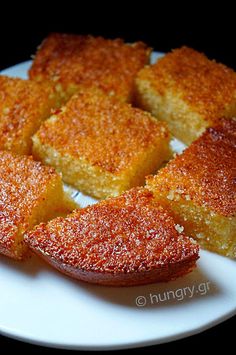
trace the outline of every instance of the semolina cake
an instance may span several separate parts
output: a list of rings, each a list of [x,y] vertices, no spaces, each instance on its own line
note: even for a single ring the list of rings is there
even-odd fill
[[[66,101],[72,94],[76,93],[79,86],[90,87],[96,87],[104,91],[105,94],[114,96],[121,101],[131,101],[133,97],[134,87],[134,79],[139,70],[145,65],[149,63],[151,49],[141,42],[130,44],[126,44],[120,39],[111,40],[100,37],[53,33],[46,38],[39,48],[34,59],[33,64],[29,71],[29,78],[38,81],[50,81]]]
[[[56,216],[65,214],[75,208],[75,204],[63,193],[62,182],[60,177],[53,168],[44,166],[39,162],[33,161],[31,157],[18,155],[5,151],[0,151],[0,246],[0,253],[16,259],[22,259],[27,253],[27,248],[23,240],[23,234],[39,222],[46,221]]]
[[[209,128],[180,155],[171,161],[156,176],[150,176],[147,180],[147,186],[161,203],[171,209],[174,217],[177,222],[183,225],[187,234],[197,239],[201,245],[205,248],[233,258],[236,257],[236,119],[223,119],[217,126]]]
[[[164,123],[159,122],[148,113],[133,107],[129,104],[120,102],[105,95],[97,89],[88,89],[72,97],[65,106],[43,123],[33,138],[33,154],[35,158],[55,167],[57,171],[62,173],[63,180],[86,194],[102,199],[111,196],[115,196],[132,187],[142,185],[145,181],[145,176],[156,171],[160,164],[170,156],[169,141],[169,133]]]
[[[20,78],[12,78],[5,76],[0,76],[0,150],[8,150],[20,154],[30,154],[32,146],[31,137],[38,129],[42,121],[51,115],[51,109],[57,106],[57,95],[53,88],[45,84],[40,84],[33,81],[18,79]]]
[[[154,198],[151,192],[143,188],[134,188],[122,195],[73,212],[73,213],[65,218],[59,217],[47,223],[42,223],[25,235],[24,239],[31,249],[60,271],[77,279],[92,283],[116,286],[130,286],[171,280],[190,272],[195,266],[198,258],[199,248],[195,241],[188,237],[182,232],[181,228]]]
[[[188,144],[200,136],[207,127],[216,124],[220,117],[231,117],[236,115],[236,73],[231,69],[224,65],[208,59],[205,55],[187,47],[183,47],[173,51],[157,61],[154,65],[148,66],[141,70],[138,75],[136,81],[136,101],[140,107],[149,111],[157,118],[168,123],[171,133],[177,138]]]

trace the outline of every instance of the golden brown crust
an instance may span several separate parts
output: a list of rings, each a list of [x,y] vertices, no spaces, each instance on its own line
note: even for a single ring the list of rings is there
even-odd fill
[[[236,216],[236,119],[222,119],[218,125],[207,129],[205,133],[180,155],[171,161],[155,176],[148,178],[148,185],[152,190],[163,191],[170,190],[170,199],[172,194],[181,194],[181,196],[192,200],[199,205],[208,207],[213,211],[224,216]]]
[[[42,81],[49,80],[56,84],[60,84],[65,91],[68,90],[70,85],[82,85],[86,87],[94,86],[98,87],[107,94],[114,95],[119,98],[126,101],[131,99],[134,78],[138,71],[149,61],[150,49],[143,42],[138,42],[131,45],[125,44],[121,39],[109,40],[99,37],[71,35],[54,33],[49,36],[44,40],[37,53],[29,73],[31,79]]]
[[[0,76],[0,148],[10,150],[19,153],[30,153],[29,151],[31,143],[29,134],[34,133],[38,128],[42,120],[50,115],[51,108],[56,106],[56,97],[52,88],[44,84],[39,84],[35,82],[27,80],[23,80],[18,78],[12,78],[4,76]]]
[[[135,188],[120,196],[74,212],[66,218],[57,218],[46,224],[41,224],[25,236],[26,243],[36,252],[61,271],[71,276],[85,281],[109,285],[128,285],[143,284],[158,281],[168,281],[188,272],[193,268],[198,257],[199,248],[191,239],[185,236],[183,232],[179,231],[172,218],[158,203],[154,202],[153,195],[147,189]]]
[[[43,199],[43,195],[49,182],[59,178],[58,176],[53,168],[45,167],[40,162],[34,162],[31,157],[18,156],[8,152],[0,151],[0,251],[10,256],[15,257],[16,250],[12,250],[18,234],[23,233],[28,227],[28,222],[32,212],[32,209]]]
[[[236,73],[231,69],[222,64],[217,63],[213,60],[209,60],[205,55],[187,47],[174,50],[160,59],[156,63],[141,70],[138,75],[138,80],[143,80],[148,81],[153,89],[161,95],[163,95],[170,90],[185,101],[192,109],[203,117],[206,121],[215,121],[219,116],[224,115],[225,109],[230,105],[236,101]]]
[[[64,108],[57,113],[49,120],[43,123],[37,134],[41,144],[52,147],[63,155],[69,155],[77,159],[84,158],[93,166],[97,166],[110,173],[117,174],[138,158],[140,154],[160,141],[160,138],[169,138],[169,134],[165,124],[157,121],[148,113],[130,106],[129,104],[117,102],[115,99],[107,97],[102,93],[97,90],[90,89],[73,96]]]

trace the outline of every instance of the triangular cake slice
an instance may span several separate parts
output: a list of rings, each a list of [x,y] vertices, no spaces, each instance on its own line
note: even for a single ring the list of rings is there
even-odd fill
[[[134,188],[120,196],[106,200],[92,206],[77,210],[65,218],[56,218],[47,224],[42,223],[32,231],[25,235],[25,240],[30,248],[59,270],[68,275],[80,280],[98,284],[118,286],[130,286],[172,280],[191,271],[195,266],[198,258],[199,248],[195,242],[184,234],[182,227],[177,224],[163,207],[155,201],[152,193],[143,188]]]

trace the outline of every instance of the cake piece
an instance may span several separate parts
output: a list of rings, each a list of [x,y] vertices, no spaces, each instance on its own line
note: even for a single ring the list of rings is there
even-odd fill
[[[196,243],[179,230],[180,226],[175,224],[174,220],[169,215],[154,199],[152,193],[143,188],[134,188],[118,197],[106,200],[83,209],[77,210],[65,218],[56,218],[47,224],[42,223],[33,230],[25,235],[25,240],[32,250],[62,272],[80,280],[103,285],[122,286],[130,286],[172,280],[189,272],[195,267],[199,249]]]
[[[156,176],[149,177],[147,182],[148,186],[162,204],[171,209],[175,219],[179,224],[183,225],[187,234],[197,239],[202,246],[208,249],[230,257],[236,257],[236,120],[224,119],[220,124],[212,128],[208,128],[205,133],[180,155],[167,164]]]
[[[59,215],[63,215],[75,208],[75,204],[64,195],[62,186],[62,182],[60,177],[53,168],[43,166],[40,162],[33,161],[31,157],[16,155],[6,151],[0,151],[0,246],[0,253],[16,259],[21,259],[27,254],[27,248],[23,240],[23,233],[28,230],[38,223],[44,221],[48,221],[49,219]]]
[[[236,74],[232,69],[228,68],[224,65],[208,59],[205,55],[187,47],[183,47],[173,51],[157,61],[154,65],[148,66],[140,71],[136,80],[136,99],[139,106],[151,112],[155,117],[168,123],[171,133],[177,138],[188,144],[200,136],[207,127],[216,124],[221,116],[230,117],[236,115]]]
[[[140,185],[145,182],[145,176],[157,170],[161,163],[169,158],[170,153],[169,146],[169,136],[168,131],[164,123],[158,122],[150,114],[139,109],[133,108],[129,104],[119,102],[113,98],[108,97],[96,89],[90,89],[73,96],[66,105],[49,119],[42,124],[39,130],[33,138],[33,151],[34,157],[53,167],[62,174],[63,180],[81,191],[96,198],[104,198],[118,195],[131,187]]]
[[[31,137],[38,129],[42,121],[50,116],[52,108],[55,108],[58,104],[57,95],[53,88],[45,84],[39,84],[33,81],[18,79],[20,78],[12,78],[5,76],[0,76],[0,150],[8,150],[20,154],[30,154],[32,145]]]
[[[123,101],[131,101],[133,97],[134,79],[139,70],[146,64],[148,64],[151,49],[141,42],[130,44],[126,44],[120,39],[111,40],[100,37],[85,36],[54,33],[47,37],[39,48],[34,59],[33,64],[29,72],[29,78],[39,81],[51,81],[61,95],[65,100],[75,93],[81,85],[87,87],[95,86],[102,90],[108,95],[114,96]]]

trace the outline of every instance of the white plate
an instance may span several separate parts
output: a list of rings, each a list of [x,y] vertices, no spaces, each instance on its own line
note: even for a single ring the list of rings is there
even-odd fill
[[[22,263],[16,262],[4,257],[0,257],[0,333],[4,335],[29,342],[52,347],[93,350],[129,348],[166,342],[192,335],[211,327],[236,314],[236,262],[206,251],[202,251],[198,267],[194,272],[173,282],[128,288],[102,287],[75,281],[57,272],[36,257]],[[28,61],[2,71],[3,74],[26,78],[30,62]],[[76,198],[84,205],[95,201],[80,194]],[[172,145],[179,151],[183,146],[175,140]]]

